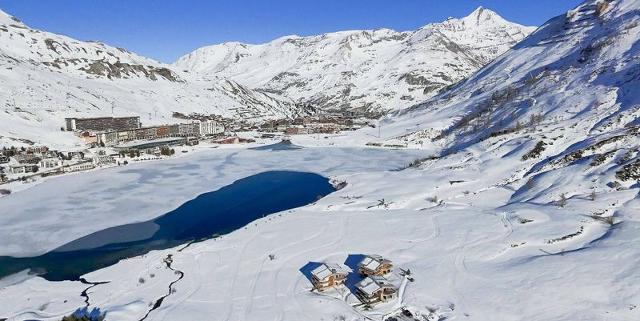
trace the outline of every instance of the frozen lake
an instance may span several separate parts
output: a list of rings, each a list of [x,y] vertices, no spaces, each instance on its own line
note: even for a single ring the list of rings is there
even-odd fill
[[[255,149],[218,149],[202,150],[167,160],[133,164],[126,166],[64,176],[50,179],[36,186],[0,199],[0,256],[27,257],[39,256],[88,235],[113,227],[151,221],[200,195],[222,188],[242,178],[269,171],[295,171],[315,173],[325,177],[344,177],[363,172],[385,171],[406,165],[414,159],[425,155],[425,151],[354,148],[266,148]],[[146,227],[145,233],[150,234],[155,232],[152,227]],[[132,240],[139,239],[136,234]]]
[[[0,257],[0,278],[27,269],[40,273],[45,278],[52,281],[75,280],[87,273],[112,265],[125,258],[141,255],[153,250],[162,250],[192,241],[209,239],[213,236],[228,233],[264,216],[309,204],[327,195],[335,190],[328,179],[317,174],[287,171],[271,171],[250,176],[239,180],[216,191],[203,194],[187,202],[176,209],[154,220],[108,228],[94,233],[64,245],[45,255],[29,258]]]

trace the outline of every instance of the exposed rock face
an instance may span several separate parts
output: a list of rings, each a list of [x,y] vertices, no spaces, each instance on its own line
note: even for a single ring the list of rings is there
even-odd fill
[[[634,180],[640,180],[640,159],[637,159],[630,164],[624,165],[622,169],[616,172],[616,177],[621,180],[623,181]]]
[[[258,88],[281,94],[303,104],[312,104],[321,109],[359,108],[380,111],[400,109],[433,96],[440,90],[466,77],[496,57],[527,36],[534,28],[521,26],[506,21],[490,10],[479,8],[467,17],[428,25],[415,31],[399,32],[387,29],[347,31],[308,37],[291,36],[280,38],[266,44],[252,45],[237,43],[227,43],[201,48],[179,59],[174,65],[179,69],[207,75],[222,75],[252,88]]]
[[[105,76],[110,79],[117,78],[127,78],[143,76],[150,80],[158,80],[157,75],[169,81],[179,81],[179,78],[169,69],[165,67],[160,67],[137,65],[126,63],[117,62],[113,63],[101,60],[92,62],[89,64],[88,68],[83,67],[79,69],[91,74],[101,76]]]

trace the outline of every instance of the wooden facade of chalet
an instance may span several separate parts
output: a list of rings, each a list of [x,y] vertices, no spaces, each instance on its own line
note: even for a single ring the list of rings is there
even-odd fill
[[[391,272],[393,268],[392,262],[378,255],[366,255],[363,259],[358,265],[358,273],[365,276],[382,276],[387,274]]]
[[[316,268],[312,272],[312,281],[314,289],[321,292],[329,288],[342,286],[345,283],[348,273],[339,266],[332,264],[327,264],[325,263]]]
[[[367,304],[384,303],[397,297],[398,289],[392,284],[387,281],[384,277],[378,276],[368,276],[356,285],[356,295],[360,301]]]

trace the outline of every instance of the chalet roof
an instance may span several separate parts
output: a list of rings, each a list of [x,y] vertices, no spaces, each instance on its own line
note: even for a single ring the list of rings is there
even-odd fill
[[[377,255],[368,255],[364,257],[364,258],[359,264],[360,266],[374,271],[381,265],[386,262],[390,262],[391,261],[385,259],[381,256]]]
[[[357,288],[367,296],[371,296],[378,291],[384,288],[391,288],[395,290],[395,287],[390,283],[383,277],[377,276],[371,276],[367,277],[355,285]]]
[[[323,280],[334,274],[343,274],[347,273],[342,267],[336,264],[332,264],[324,263],[323,264],[317,267],[311,272],[313,276],[314,276],[319,280]]]

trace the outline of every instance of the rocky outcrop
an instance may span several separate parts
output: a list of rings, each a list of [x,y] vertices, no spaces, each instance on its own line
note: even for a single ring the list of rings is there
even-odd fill
[[[146,66],[135,64],[125,63],[119,62],[111,63],[107,61],[101,60],[92,62],[86,67],[79,68],[81,70],[86,72],[86,73],[100,76],[104,76],[110,79],[118,78],[119,79],[124,79],[134,77],[144,77],[150,80],[156,81],[160,77],[166,80],[174,82],[180,81],[179,77],[169,69],[164,67]]]

